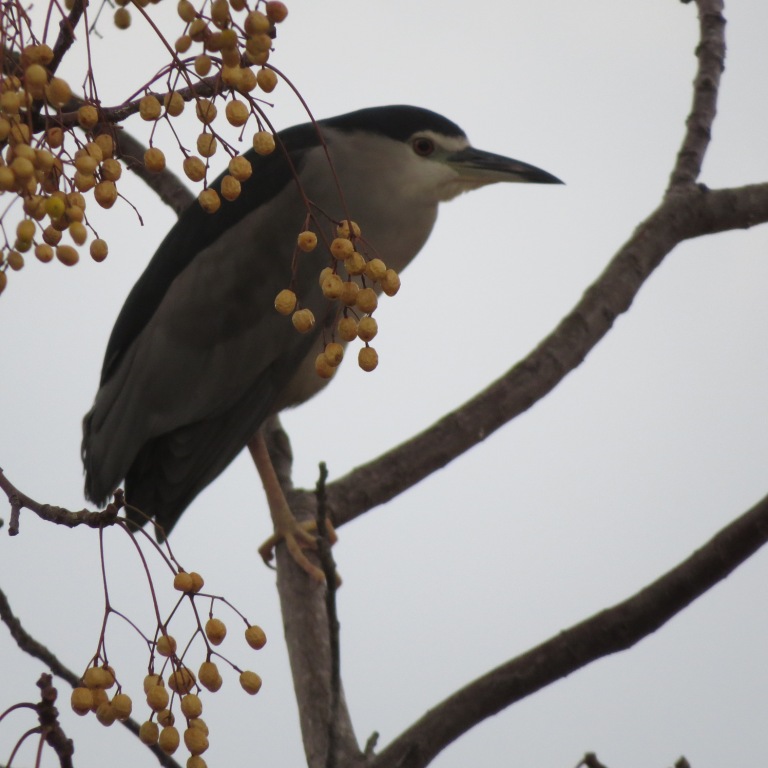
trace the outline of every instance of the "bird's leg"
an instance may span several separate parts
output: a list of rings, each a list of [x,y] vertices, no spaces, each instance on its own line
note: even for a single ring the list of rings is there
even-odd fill
[[[259,553],[266,564],[273,559],[275,546],[279,541],[284,540],[290,554],[296,563],[315,580],[324,582],[325,578],[322,570],[311,563],[302,549],[316,549],[317,545],[314,533],[317,529],[317,522],[312,520],[301,523],[296,520],[288,504],[276,474],[261,430],[258,430],[248,443],[248,447],[262,481],[274,527],[274,534],[259,547]]]

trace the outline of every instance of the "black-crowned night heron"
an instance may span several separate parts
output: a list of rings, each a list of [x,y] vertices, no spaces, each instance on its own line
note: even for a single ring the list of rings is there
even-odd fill
[[[124,479],[127,503],[157,520],[167,534],[192,500],[248,445],[265,483],[276,534],[285,539],[295,559],[313,576],[322,576],[300,550],[314,540],[293,518],[276,485],[259,427],[269,415],[307,400],[327,383],[315,373],[314,360],[332,334],[342,306],[323,297],[317,276],[331,261],[327,246],[339,222],[350,217],[360,225],[364,246],[399,272],[421,250],[434,225],[439,204],[463,192],[497,182],[560,183],[554,176],[528,164],[472,148],[460,127],[432,111],[408,106],[389,106],[361,110],[319,122],[292,127],[277,134],[277,149],[268,157],[247,153],[254,170],[238,198],[210,216],[195,203],[180,216],[129,295],[109,339],[95,404],[84,420],[83,454],[86,497],[102,505]],[[317,320],[311,332],[301,335],[274,307],[276,293],[290,285]],[[321,237],[317,249],[294,260],[298,232],[308,224]]]

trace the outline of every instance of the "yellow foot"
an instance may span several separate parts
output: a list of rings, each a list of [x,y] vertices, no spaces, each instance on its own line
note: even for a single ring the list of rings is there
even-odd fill
[[[259,548],[259,554],[267,565],[274,559],[274,548],[280,541],[284,541],[292,558],[303,570],[315,580],[321,583],[325,583],[325,576],[323,570],[309,561],[303,550],[317,550],[317,538],[315,534],[317,530],[317,524],[315,520],[309,520],[300,523],[291,515],[289,520],[281,519],[275,531]],[[330,521],[325,520],[331,546],[337,541],[337,536]]]

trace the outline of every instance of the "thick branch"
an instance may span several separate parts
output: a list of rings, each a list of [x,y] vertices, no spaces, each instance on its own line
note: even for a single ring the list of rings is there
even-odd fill
[[[371,768],[423,768],[447,745],[487,717],[600,658],[629,648],[653,632],[728,575],[768,541],[768,495],[757,505],[720,531],[717,535],[687,559],[634,596],[574,626],[476,680],[440,703],[401,735],[372,762]]]
[[[643,284],[668,253],[680,242],[697,236],[739,228],[746,228],[768,221],[768,183],[733,189],[710,191],[695,186],[669,198],[640,226],[574,308],[531,353],[485,390],[413,438],[329,485],[327,494],[335,525],[340,526],[375,506],[384,503],[444,466],[543,398],[569,373],[577,367],[610,329],[618,315],[628,310]],[[303,491],[304,503],[312,504],[313,494]]]

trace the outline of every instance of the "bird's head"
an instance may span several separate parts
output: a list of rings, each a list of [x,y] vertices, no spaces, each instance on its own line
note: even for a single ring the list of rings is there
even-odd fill
[[[367,172],[382,179],[395,178],[401,192],[414,199],[435,203],[449,200],[464,192],[498,182],[539,183],[558,184],[563,183],[550,173],[527,163],[474,148],[461,128],[443,116],[423,108],[398,105],[365,109],[323,121],[326,127],[342,133],[347,146],[354,149],[357,157],[369,157]]]

